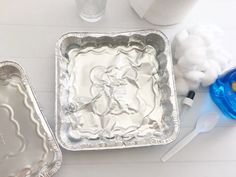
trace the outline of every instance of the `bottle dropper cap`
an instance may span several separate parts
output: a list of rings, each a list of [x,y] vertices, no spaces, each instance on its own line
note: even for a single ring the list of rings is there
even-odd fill
[[[187,97],[188,98],[192,99],[193,100],[195,96],[195,92],[191,90],[191,91],[188,92]]]
[[[191,90],[191,92],[190,90],[185,98],[184,97],[183,103],[184,105],[188,105],[190,108],[192,106],[194,97],[195,97],[195,92]]]

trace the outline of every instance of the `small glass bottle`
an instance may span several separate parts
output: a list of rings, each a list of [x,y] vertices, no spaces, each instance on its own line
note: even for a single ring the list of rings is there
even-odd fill
[[[76,0],[77,5],[80,17],[84,20],[90,22],[95,22],[101,19],[105,12],[107,0]]]

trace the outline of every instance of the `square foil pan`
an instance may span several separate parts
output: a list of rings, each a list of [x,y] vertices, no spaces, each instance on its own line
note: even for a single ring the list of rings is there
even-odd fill
[[[167,38],[160,31],[154,30],[142,30],[142,31],[102,33],[70,32],[64,35],[59,39],[56,48],[56,99],[55,103],[56,111],[56,137],[63,148],[73,151],[88,150],[111,149],[115,149],[167,144],[175,140],[179,130],[179,124],[177,99],[173,73],[171,53],[169,44]]]
[[[27,78],[21,66],[14,62],[8,61],[0,62],[0,116],[1,120],[0,127],[0,177],[51,177],[60,167],[62,159],[62,155],[59,147],[46,121],[41,112],[37,103],[33,92],[30,86]]]

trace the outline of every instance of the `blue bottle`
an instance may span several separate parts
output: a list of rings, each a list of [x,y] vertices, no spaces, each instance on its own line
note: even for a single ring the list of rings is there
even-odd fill
[[[212,99],[215,103],[221,110],[226,116],[231,118],[236,119],[236,68],[230,70],[224,74],[218,77],[218,78],[209,88],[210,95]]]

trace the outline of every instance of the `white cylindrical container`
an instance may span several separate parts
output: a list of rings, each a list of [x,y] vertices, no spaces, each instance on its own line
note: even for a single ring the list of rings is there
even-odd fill
[[[137,12],[139,16],[154,24],[161,25],[171,25],[176,24],[182,21],[194,6],[198,0],[130,0],[130,4],[133,9]]]

